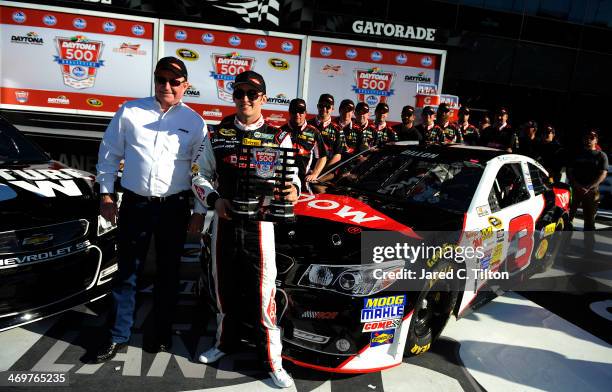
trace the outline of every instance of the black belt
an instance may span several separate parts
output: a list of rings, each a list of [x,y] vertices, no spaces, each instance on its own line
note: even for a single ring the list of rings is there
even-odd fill
[[[143,196],[133,192],[127,189],[124,189],[124,196],[133,199],[133,200],[146,201],[157,203],[161,203],[174,200],[177,200],[182,197],[189,197],[193,193],[189,190],[182,191],[178,193],[166,196]]]

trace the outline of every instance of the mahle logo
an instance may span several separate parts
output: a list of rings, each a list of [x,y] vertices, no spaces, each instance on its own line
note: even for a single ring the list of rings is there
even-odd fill
[[[181,58],[185,60],[191,61],[195,61],[199,59],[199,54],[195,51],[190,49],[184,48],[180,48],[176,50],[176,54]]]
[[[291,67],[290,66],[288,62],[282,59],[278,58],[270,58],[268,61],[269,65],[273,68],[277,70],[281,70],[282,71],[287,70]]]

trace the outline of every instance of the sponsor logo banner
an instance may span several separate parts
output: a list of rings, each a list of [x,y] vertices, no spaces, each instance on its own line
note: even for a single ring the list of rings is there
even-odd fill
[[[371,341],[370,346],[373,347],[393,343],[395,335],[395,330],[382,330],[384,331],[374,332],[371,335]]]
[[[361,311],[361,322],[364,323],[399,318],[403,317],[406,295],[396,295],[398,296],[393,296],[374,298],[364,298],[364,307]]]
[[[105,65],[101,57],[104,45],[102,41],[89,40],[84,36],[75,36],[73,37],[55,37],[58,56],[54,56],[54,61],[59,64],[65,85],[77,89],[92,88],[95,83],[97,69]]]
[[[401,323],[401,319],[400,318],[396,319],[370,322],[365,323],[363,327],[362,332],[372,332],[385,330],[398,328]]]
[[[233,82],[237,74],[241,73],[245,71],[252,70],[255,62],[255,58],[243,56],[236,52],[225,54],[212,54],[213,69],[215,70],[210,72],[210,76],[215,80],[218,98],[227,102],[233,102],[232,94],[233,92]]]
[[[384,72],[380,67],[375,67],[370,69],[355,69],[355,75],[356,85],[352,86],[352,90],[357,94],[357,100],[362,102],[367,100],[371,107],[381,102],[386,102],[388,98],[394,94],[394,90],[391,88],[394,80],[395,74],[394,72]]]

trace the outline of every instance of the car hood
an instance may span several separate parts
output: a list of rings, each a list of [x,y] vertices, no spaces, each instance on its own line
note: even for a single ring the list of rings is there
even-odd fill
[[[362,262],[361,255],[364,244],[362,240],[363,234],[375,231],[390,231],[398,233],[399,241],[411,244],[430,244],[456,241],[463,226],[464,214],[431,207],[426,205],[410,203],[348,189],[327,187],[317,194],[302,194],[295,207],[296,221],[290,224],[280,225],[277,231],[277,252],[289,254],[294,260],[302,259],[306,262],[310,257],[319,263],[342,264],[358,264]]]
[[[40,226],[82,218],[90,220],[96,217],[98,206],[93,187],[95,178],[92,174],[71,168],[57,161],[46,162],[5,164],[0,167],[0,231],[16,230],[27,227]]]

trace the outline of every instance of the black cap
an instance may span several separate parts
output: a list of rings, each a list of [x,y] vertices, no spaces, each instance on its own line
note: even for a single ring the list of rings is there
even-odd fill
[[[388,104],[384,102],[379,102],[381,103],[378,103],[375,109],[375,113],[376,112],[388,113],[390,110]]]
[[[321,94],[319,98],[318,103],[326,103],[332,105],[334,105],[334,98],[331,94],[325,93],[323,94]]]
[[[524,124],[525,129],[526,128],[533,128],[537,129],[538,127],[536,122],[532,120],[528,121]]]
[[[156,65],[155,72],[156,73],[161,70],[167,70],[172,72],[180,77],[185,77],[187,80],[188,74],[187,69],[183,61],[177,58],[170,56],[159,59]]]
[[[403,117],[408,116],[412,116],[414,113],[414,107],[407,105],[402,108],[402,110],[401,114]]]
[[[435,112],[431,106],[426,106],[425,108],[424,106],[422,113],[425,114],[435,114]]]
[[[368,112],[369,112],[370,109],[368,104],[364,102],[358,102],[355,109],[356,114],[364,114]]]
[[[458,111],[459,114],[461,114],[461,113],[469,115],[471,112],[469,108],[465,106],[461,106]]]
[[[233,84],[234,88],[241,84],[247,84],[257,91],[266,94],[266,86],[265,82],[263,78],[259,73],[249,70],[250,71],[245,71],[237,75],[236,76]]]
[[[587,136],[594,135],[594,136],[599,137],[599,130],[595,128],[588,128],[583,131],[583,136]]]
[[[354,111],[355,109],[355,105],[353,101],[349,99],[346,99],[342,100],[339,106],[339,110],[342,111]]]
[[[289,105],[289,112],[292,113],[298,112],[299,113],[304,113],[306,110],[306,103],[303,99],[299,98],[292,99]]]
[[[508,112],[507,108],[502,106],[501,108],[500,106],[496,112],[496,114],[508,114]]]
[[[450,109],[446,103],[440,103],[438,107],[438,112],[442,113],[446,113],[450,112]]]

